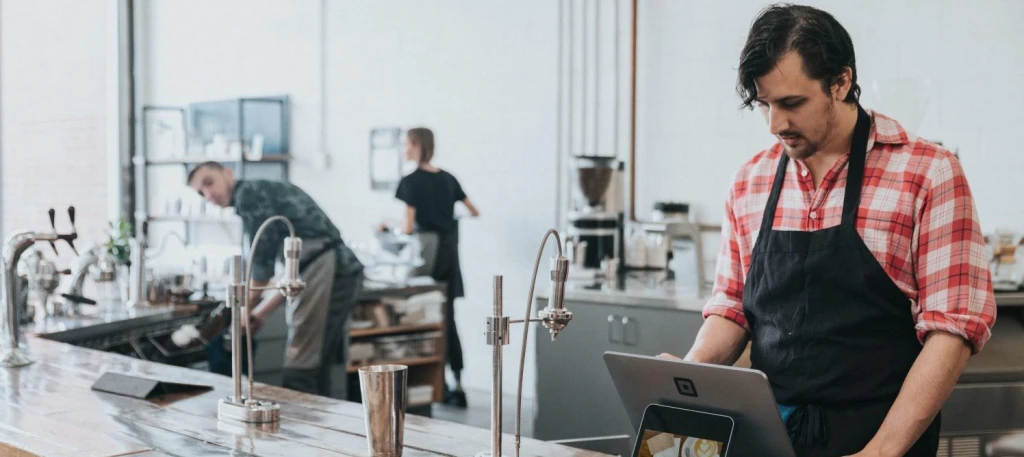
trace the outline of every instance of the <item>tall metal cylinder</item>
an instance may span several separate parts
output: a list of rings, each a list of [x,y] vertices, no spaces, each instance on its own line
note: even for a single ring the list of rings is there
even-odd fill
[[[126,304],[129,308],[146,304],[147,298],[145,292],[146,285],[144,281],[145,275],[145,253],[146,245],[143,238],[134,238],[129,241],[131,262],[130,271],[130,283],[129,292],[130,296]]]
[[[232,347],[232,356],[233,399],[235,403],[242,403],[242,363],[241,324],[243,317],[242,307],[245,300],[244,284],[242,278],[242,260],[240,255],[233,255],[230,267],[231,282],[227,289],[226,298],[231,310],[231,317],[232,321],[230,334]]]
[[[18,304],[18,297],[16,289],[16,270],[12,268],[7,268],[4,272],[2,285],[5,293],[6,311],[6,328],[8,340],[7,344],[12,351],[17,351],[19,343],[19,330],[20,310]]]
[[[493,338],[492,347],[493,354],[492,359],[492,386],[491,425],[492,435],[491,439],[492,457],[502,457],[501,449],[502,391],[502,366],[503,342],[505,338],[503,326],[501,321],[503,316],[503,276],[497,274],[494,278],[493,316],[491,321]]]
[[[31,361],[21,353],[19,346],[20,342],[20,316],[21,308],[18,304],[18,278],[16,268],[21,255],[38,240],[33,232],[19,232],[9,236],[4,243],[2,255],[2,266],[4,271],[0,283],[4,291],[4,298],[6,309],[4,326],[7,332],[7,347],[0,354],[0,367],[13,368],[29,365]],[[47,241],[54,238],[40,239]]]

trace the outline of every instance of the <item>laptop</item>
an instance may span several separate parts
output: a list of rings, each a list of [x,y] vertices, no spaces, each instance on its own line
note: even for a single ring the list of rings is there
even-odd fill
[[[729,452],[730,456],[796,457],[766,376],[760,371],[742,368],[669,360],[647,356],[613,352],[605,352],[604,359],[614,384],[634,428],[640,430],[647,405],[662,405],[727,416],[735,422]]]

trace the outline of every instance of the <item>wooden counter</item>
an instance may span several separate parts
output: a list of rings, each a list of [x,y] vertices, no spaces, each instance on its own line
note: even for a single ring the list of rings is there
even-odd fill
[[[281,423],[274,427],[248,428],[240,423],[218,422],[216,415],[217,399],[231,394],[231,378],[204,372],[143,361],[32,337],[27,342],[32,365],[16,369],[0,369],[0,456],[52,456],[56,457],[117,456],[159,457],[174,456],[367,456],[362,405],[257,384],[255,397],[279,402],[282,406]],[[409,415],[406,419],[404,455],[408,457],[450,456],[470,456],[489,447],[489,430]],[[90,390],[91,384],[105,372],[122,373],[168,381],[210,385],[215,390],[152,402]],[[521,455],[535,457],[599,457],[605,455],[524,438]],[[505,452],[511,453],[513,438],[506,433]]]

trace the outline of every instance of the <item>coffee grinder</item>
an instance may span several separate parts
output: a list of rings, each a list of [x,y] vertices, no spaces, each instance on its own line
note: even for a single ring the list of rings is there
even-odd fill
[[[568,214],[568,236],[575,245],[580,256],[574,254],[573,263],[578,267],[589,269],[599,269],[604,259],[620,259],[622,228],[624,223],[623,192],[622,180],[624,163],[614,157],[600,156],[575,156],[575,162],[578,187],[571,209]]]

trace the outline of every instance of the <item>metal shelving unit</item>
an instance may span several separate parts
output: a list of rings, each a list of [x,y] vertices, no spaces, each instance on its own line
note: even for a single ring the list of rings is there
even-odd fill
[[[232,169],[238,179],[269,179],[288,182],[291,157],[289,140],[290,104],[287,96],[246,98],[194,103],[184,106],[143,106],[139,117],[141,122],[140,145],[133,159],[136,186],[135,215],[137,232],[144,221],[150,224],[151,240],[155,233],[174,231],[181,235],[186,246],[200,243],[233,247],[237,246],[244,256],[249,250],[240,217],[209,205],[197,214],[173,214],[174,209],[164,209],[154,198],[159,192],[149,192],[156,189],[150,178],[172,180],[176,186],[184,186],[187,174],[202,162],[215,161]],[[259,342],[261,349],[256,355],[256,367],[273,367],[280,364],[284,348],[283,332],[280,336],[266,329],[253,340]],[[211,151],[215,156],[206,154],[206,145],[214,141],[214,135],[221,136],[217,141],[238,142],[237,150]],[[245,157],[245,151],[257,134],[263,137],[262,156],[258,159]],[[284,312],[278,312],[268,322],[266,327],[284,329]],[[210,291],[217,297],[224,290],[217,284],[210,284]],[[152,141],[148,134],[151,129],[166,136]],[[257,369],[257,379],[263,382],[272,381]],[[168,197],[175,198],[175,193],[168,193]]]
[[[243,252],[246,245],[238,216],[197,214],[158,214],[150,209],[150,173],[154,167],[182,167],[181,183],[194,167],[206,161],[216,161],[233,170],[239,180],[253,174],[268,179],[288,180],[289,166],[291,160],[289,142],[289,100],[287,96],[273,96],[194,103],[184,107],[172,106],[143,106],[141,116],[141,145],[132,161],[135,167],[137,191],[135,219],[153,224],[183,224],[185,244],[192,243],[195,238],[195,224],[225,224],[229,230],[237,230]],[[173,128],[177,129],[183,149],[178,157],[150,157],[150,129],[153,116],[160,114],[176,116]],[[203,155],[188,155],[197,144],[207,145],[217,135],[236,141],[242,146],[258,134],[264,137],[263,156],[254,160],[241,155],[212,157]],[[268,176],[268,170],[276,176]]]

